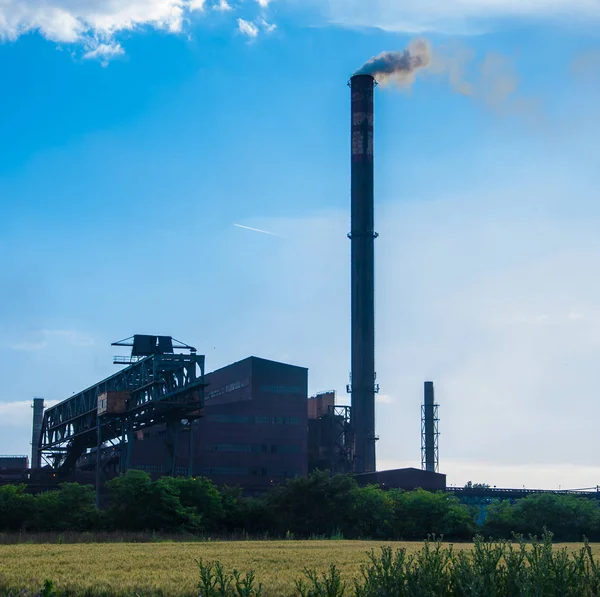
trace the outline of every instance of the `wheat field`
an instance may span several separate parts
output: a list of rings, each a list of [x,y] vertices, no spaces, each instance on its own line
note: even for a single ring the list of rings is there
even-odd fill
[[[197,560],[220,561],[227,571],[237,569],[243,572],[254,569],[267,597],[282,597],[294,594],[294,581],[302,576],[305,568],[324,571],[334,562],[348,581],[360,575],[360,568],[367,560],[367,552],[387,544],[394,549],[405,547],[410,553],[419,550],[423,543],[360,541],[256,541],[216,542],[124,543],[34,544],[0,545],[0,587],[15,589],[38,590],[45,579],[52,579],[60,589],[68,589],[79,595],[167,595],[177,597],[197,595],[196,586],[198,575]],[[469,544],[458,544],[456,549],[469,549]],[[600,556],[600,545],[594,545],[594,553]],[[580,545],[570,544],[569,549],[577,549]]]

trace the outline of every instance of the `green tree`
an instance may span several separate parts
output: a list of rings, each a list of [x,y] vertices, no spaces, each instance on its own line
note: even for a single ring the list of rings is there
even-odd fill
[[[383,491],[377,484],[364,487],[356,487],[351,494],[352,504],[348,525],[344,530],[345,537],[362,538],[385,539],[393,536],[394,511],[395,502],[393,494]]]
[[[458,499],[442,492],[433,493],[420,489],[408,492],[393,491],[395,505],[394,538],[421,540],[430,535],[443,535],[448,538],[463,539],[471,539],[475,532],[474,514],[469,507],[460,504]]]
[[[95,494],[92,485],[81,485],[77,483],[61,483],[59,490],[41,493],[35,497],[35,511],[31,523],[32,528],[42,531],[64,531],[68,530],[81,531],[90,530],[96,527],[100,520],[100,514],[95,504]]]
[[[194,519],[204,531],[217,531],[222,527],[224,511],[221,495],[213,482],[204,478],[164,477],[159,480],[178,496],[182,507],[193,514]]]
[[[521,534],[525,536],[533,535],[542,536],[545,528],[553,533],[556,540],[563,541],[581,541],[585,535],[589,540],[596,540],[600,538],[600,506],[598,501],[572,495],[540,494],[535,494],[519,500],[513,505],[506,501],[488,506],[487,516],[483,531],[490,536],[508,538],[514,533]]]
[[[275,531],[283,535],[288,531],[297,536],[330,535],[344,529],[352,513],[353,492],[357,487],[357,483],[352,477],[345,475],[336,475],[332,477],[327,471],[315,471],[307,477],[297,477],[274,489],[267,499],[268,507],[273,511]]]
[[[274,514],[267,504],[267,497],[244,497],[240,487],[230,487],[226,486],[221,489],[223,516],[222,528],[230,532],[243,532],[254,535],[262,534],[270,532],[278,532]]]
[[[201,529],[201,518],[192,507],[184,507],[180,501],[179,488],[175,479],[168,477],[163,477],[154,483],[146,472],[131,470],[107,483],[110,494],[110,504],[108,516],[114,527],[121,530],[141,530],[186,531],[193,532]]]
[[[504,538],[509,539],[513,533],[517,531],[514,515],[514,508],[512,503],[508,500],[503,500],[499,501],[495,501],[486,507],[486,515],[482,530],[484,537]]]
[[[17,531],[28,527],[32,520],[35,512],[36,505],[34,496],[25,493],[26,486],[23,484],[18,485],[10,485],[0,486],[0,531]]]

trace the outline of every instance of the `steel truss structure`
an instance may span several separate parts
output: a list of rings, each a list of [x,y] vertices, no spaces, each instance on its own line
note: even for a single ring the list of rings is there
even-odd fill
[[[328,411],[327,416],[330,427],[328,434],[330,439],[329,453],[330,461],[329,466],[332,474],[347,474],[353,472],[354,460],[354,436],[351,425],[351,406],[328,406]]]
[[[177,437],[182,421],[190,421],[200,417],[204,406],[205,370],[205,356],[196,354],[194,348],[183,345],[190,350],[190,354],[154,354],[147,356],[139,355],[132,364],[114,375],[46,410],[42,425],[39,447],[39,466],[44,465],[66,472],[72,470],[80,457],[88,450],[95,448],[96,454],[102,454],[104,447],[119,446],[121,472],[128,468],[131,441],[135,432],[159,424],[165,424],[167,429],[166,447],[171,468],[174,468]],[[98,414],[99,397],[112,392],[125,393],[126,399],[120,413],[109,412]]]
[[[424,387],[425,392],[424,403],[421,407],[421,464],[423,470],[439,473],[439,404],[435,404],[433,382],[425,382]]]

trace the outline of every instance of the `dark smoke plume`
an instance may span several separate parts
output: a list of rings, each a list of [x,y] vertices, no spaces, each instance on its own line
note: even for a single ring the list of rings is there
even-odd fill
[[[511,60],[499,54],[487,53],[482,60],[478,60],[474,51],[461,44],[452,44],[439,47],[434,51],[427,39],[414,39],[404,51],[384,52],[368,61],[355,75],[372,75],[380,85],[395,84],[401,87],[408,88],[412,86],[418,73],[446,81],[454,91],[462,95],[471,97],[499,114],[519,113],[539,120],[541,107],[535,99],[521,97],[518,92],[519,81]],[[591,68],[584,62],[584,68]]]
[[[374,77],[378,83],[383,84],[393,82],[402,85],[410,85],[413,83],[416,73],[420,69],[426,68],[431,65],[432,55],[430,45],[426,40],[419,39],[411,42],[408,48],[399,52],[384,52],[368,61],[364,66],[355,73],[355,75],[370,75]]]

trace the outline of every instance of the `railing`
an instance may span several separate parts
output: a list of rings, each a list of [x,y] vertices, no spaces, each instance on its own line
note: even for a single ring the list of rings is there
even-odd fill
[[[548,489],[512,488],[480,487],[447,487],[445,491],[463,496],[473,496],[477,497],[482,496],[492,497],[490,496],[517,495],[552,494],[573,495],[600,495],[600,485],[595,487],[574,489],[558,489],[554,490]]]
[[[113,356],[113,364],[130,365],[135,363],[147,357],[137,356]]]

